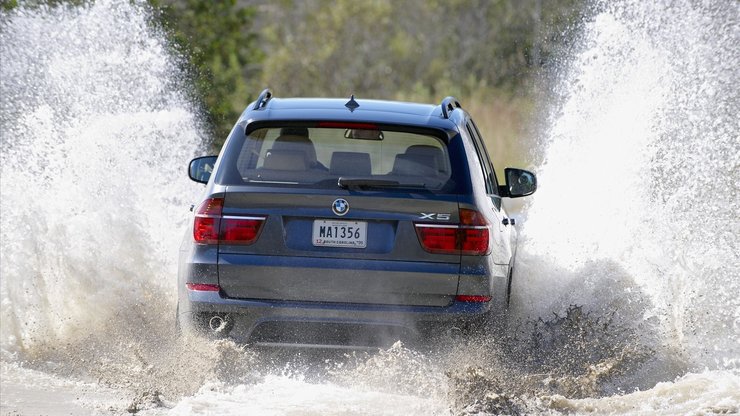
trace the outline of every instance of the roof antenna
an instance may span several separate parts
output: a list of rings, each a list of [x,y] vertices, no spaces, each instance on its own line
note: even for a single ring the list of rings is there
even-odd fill
[[[354,95],[355,94],[352,94],[349,101],[345,104],[345,108],[346,107],[352,112],[357,108],[360,106],[355,100]]]

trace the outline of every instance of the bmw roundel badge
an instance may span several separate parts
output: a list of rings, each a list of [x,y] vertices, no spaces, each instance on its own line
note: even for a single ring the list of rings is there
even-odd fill
[[[332,211],[338,216],[342,216],[346,215],[349,211],[349,204],[345,199],[339,198],[332,203]]]

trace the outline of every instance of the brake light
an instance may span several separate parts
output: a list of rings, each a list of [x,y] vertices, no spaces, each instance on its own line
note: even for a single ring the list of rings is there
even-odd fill
[[[484,255],[488,253],[489,243],[489,226],[482,214],[477,211],[468,209],[461,208],[459,211],[461,225],[460,230],[460,247],[462,254],[475,255]]]
[[[460,302],[477,303],[482,303],[489,302],[492,298],[491,296],[473,295],[457,295],[455,299]]]
[[[221,227],[221,238],[219,242],[233,244],[251,244],[255,242],[260,234],[265,217],[223,217]]]
[[[486,255],[489,250],[490,227],[483,216],[477,211],[466,209],[459,209],[460,225],[435,224],[421,223],[415,224],[418,237],[423,248],[427,251],[432,253],[445,254]]]
[[[482,214],[477,211],[469,209],[461,208],[459,211],[460,221],[462,225],[473,226],[485,226],[488,224]]]
[[[194,235],[194,239],[197,243],[206,244],[214,244],[218,243],[218,238],[220,226],[220,222],[224,200],[223,198],[211,198],[206,200],[200,205],[196,211],[193,230]]]
[[[416,231],[422,245],[425,250],[432,253],[447,254],[453,254],[457,252],[459,226],[437,226],[429,224],[416,224]]]
[[[379,130],[378,126],[374,124],[368,123],[363,123],[341,122],[319,122],[316,127],[325,128],[329,128],[352,129],[375,130]]]
[[[191,283],[190,283],[186,283],[186,286],[188,290],[195,291],[219,291],[221,286],[214,284]]]
[[[204,244],[216,244],[220,243],[235,244],[251,244],[255,242],[259,236],[266,217],[262,216],[258,217],[252,216],[222,216],[224,202],[224,198],[211,198],[206,200],[200,205],[196,211],[193,230],[194,239],[197,243]]]

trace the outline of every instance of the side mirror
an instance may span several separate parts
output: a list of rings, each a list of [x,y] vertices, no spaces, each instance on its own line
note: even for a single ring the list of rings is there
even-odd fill
[[[190,161],[189,168],[189,176],[191,180],[200,183],[207,184],[209,180],[217,159],[217,156],[205,156],[196,158]]]
[[[505,174],[506,186],[499,190],[502,197],[506,197],[515,198],[527,196],[533,194],[537,188],[537,183],[536,176],[532,172],[525,170],[513,168],[505,168]]]

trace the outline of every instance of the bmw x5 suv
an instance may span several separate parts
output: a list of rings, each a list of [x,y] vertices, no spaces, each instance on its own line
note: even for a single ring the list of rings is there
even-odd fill
[[[206,185],[180,250],[178,281],[178,325],[252,345],[355,348],[384,346],[397,340],[411,342],[457,329],[464,329],[496,316],[507,308],[516,248],[515,223],[503,207],[501,198],[516,198],[534,193],[537,179],[530,171],[506,168],[504,183],[500,185],[481,136],[471,117],[452,96],[436,105],[356,99],[279,99],[266,90],[241,115],[218,156],[195,158],[189,165],[189,178]]]

